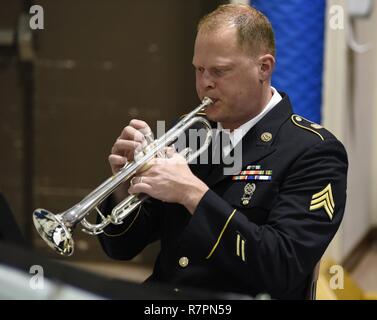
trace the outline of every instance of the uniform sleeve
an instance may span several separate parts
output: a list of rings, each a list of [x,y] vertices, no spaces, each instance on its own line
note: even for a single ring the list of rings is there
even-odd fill
[[[210,189],[201,200],[190,222],[187,232],[188,237],[197,239],[200,244],[194,251],[205,260],[213,259],[215,264],[221,266],[225,274],[236,282],[259,288],[275,297],[283,297],[293,291],[305,282],[334,236],[342,220],[346,199],[346,179],[348,165],[346,151],[339,141],[332,139],[320,142],[297,159],[287,172],[284,180],[280,182],[278,194],[265,224],[258,225],[248,220],[242,211],[234,208]]]
[[[161,217],[163,210],[159,209],[160,202],[154,199],[148,199],[128,216],[123,221],[122,225],[117,225],[109,224],[98,237],[101,245],[106,254],[111,258],[119,260],[129,260],[133,258],[138,254],[149,244],[159,239],[160,235]],[[111,197],[102,204],[101,211],[105,213],[110,213],[115,204]]]

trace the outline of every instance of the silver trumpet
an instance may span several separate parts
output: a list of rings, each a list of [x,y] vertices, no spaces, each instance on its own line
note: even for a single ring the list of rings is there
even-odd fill
[[[68,256],[72,255],[74,251],[74,241],[72,235],[74,229],[79,222],[83,225],[82,231],[92,235],[96,235],[102,233],[105,227],[111,224],[122,224],[124,219],[147,199],[148,195],[130,195],[117,205],[110,214],[105,217],[97,207],[122,183],[128,181],[148,163],[153,158],[160,156],[164,148],[171,145],[177,140],[179,136],[196,123],[201,123],[206,131],[206,135],[204,143],[198,150],[194,152],[189,148],[184,149],[183,152],[187,162],[190,162],[207,149],[210,144],[212,136],[211,124],[204,118],[196,114],[205,110],[207,106],[214,102],[209,98],[205,97],[199,106],[185,116],[174,126],[159,139],[153,140],[152,135],[146,136],[147,145],[135,157],[134,161],[129,162],[116,174],[109,178],[78,203],[69,209],[59,214],[54,214],[44,209],[38,209],[33,212],[33,221],[37,230],[40,235],[48,245],[61,255]],[[101,222],[93,224],[86,220],[86,216],[90,214],[94,208],[101,218]]]

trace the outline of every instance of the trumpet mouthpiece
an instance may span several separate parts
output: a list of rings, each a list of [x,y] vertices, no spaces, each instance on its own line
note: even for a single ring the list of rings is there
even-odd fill
[[[202,103],[208,105],[213,103],[213,100],[212,99],[208,97],[204,97],[202,101]]]

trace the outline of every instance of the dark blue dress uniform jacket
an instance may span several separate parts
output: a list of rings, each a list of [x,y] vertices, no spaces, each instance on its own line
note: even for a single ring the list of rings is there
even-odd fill
[[[242,170],[258,168],[268,171],[271,180],[234,180],[231,175],[223,176],[223,165],[191,165],[192,171],[210,187],[199,203],[193,216],[182,205],[165,203],[154,199],[143,204],[139,212],[130,215],[122,226],[107,226],[106,233],[99,236],[103,249],[111,258],[124,260],[130,259],[142,251],[145,246],[157,240],[161,240],[161,249],[152,276],[147,280],[171,284],[172,288],[196,287],[219,291],[240,293],[252,296],[265,293],[279,299],[301,299],[305,297],[312,272],[338,229],[343,217],[346,200],[347,156],[343,145],[329,132],[320,126],[293,114],[288,96],[282,93],[283,100],[264,116],[242,139]],[[245,194],[249,201],[243,201]],[[108,200],[107,209],[111,208]]]

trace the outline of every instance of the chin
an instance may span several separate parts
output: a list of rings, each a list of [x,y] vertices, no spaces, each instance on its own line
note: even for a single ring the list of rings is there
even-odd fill
[[[226,122],[227,118],[223,116],[225,115],[218,113],[206,113],[206,116],[208,120],[215,122]]]
[[[217,109],[216,106],[210,105],[212,106],[207,107],[206,111],[206,115],[209,120],[219,122],[221,118],[221,112],[218,107]]]

